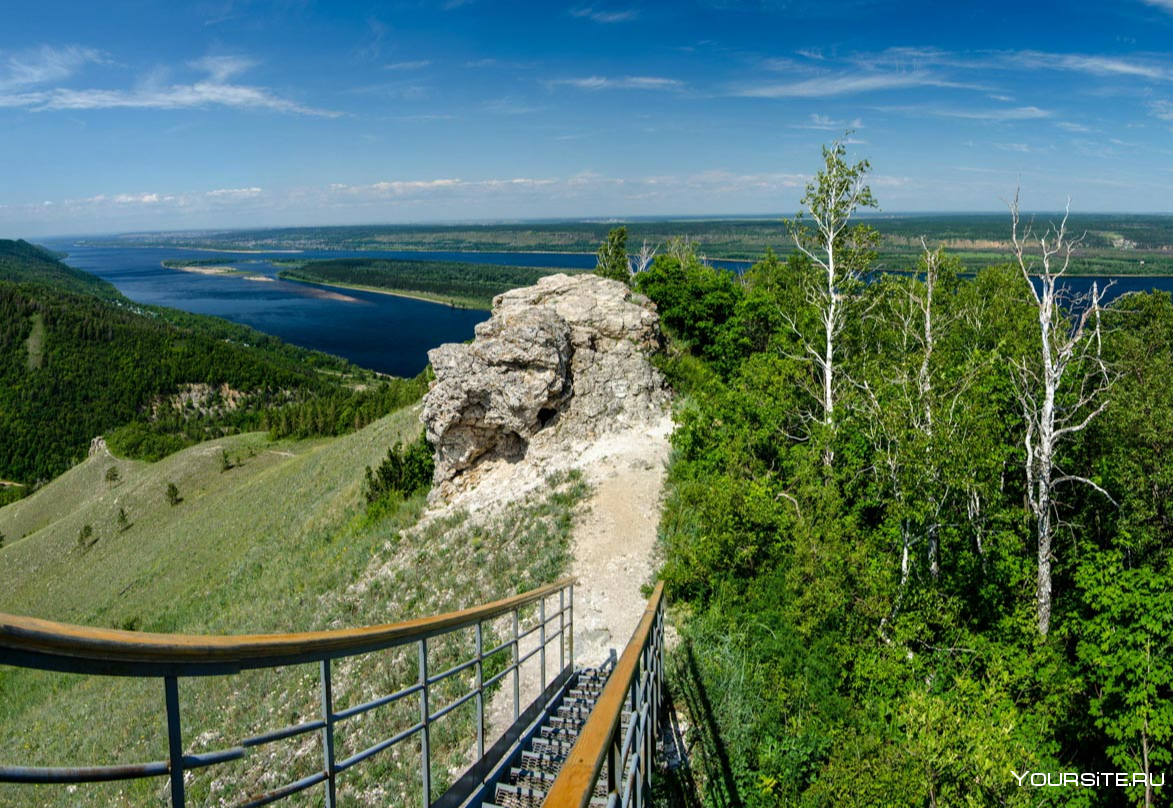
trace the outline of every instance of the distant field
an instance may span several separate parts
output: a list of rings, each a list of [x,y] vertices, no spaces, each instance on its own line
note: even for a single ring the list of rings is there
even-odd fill
[[[792,247],[782,217],[727,220],[710,219],[552,222],[472,225],[315,227],[193,233],[137,233],[95,242],[137,246],[195,247],[232,250],[299,249],[460,251],[594,252],[611,228],[625,223],[629,231],[629,244],[634,249],[645,240],[658,245],[672,237],[687,235],[699,243],[701,252],[711,258],[757,259],[769,248],[786,255]],[[931,244],[943,244],[970,268],[1007,261],[1010,218],[1003,214],[879,215],[860,218],[878,229],[884,237],[880,259],[891,268],[906,268],[919,250],[922,235]],[[1173,215],[1072,214],[1068,229],[1085,234],[1084,249],[1073,271],[1088,274],[1173,274]],[[1036,217],[1039,227],[1057,218],[1058,214],[1040,214]]]
[[[321,260],[275,262],[283,268],[279,274],[281,279],[405,295],[467,308],[489,309],[494,296],[513,288],[531,285],[543,276],[568,270],[504,266],[458,262],[387,259],[329,259]]]

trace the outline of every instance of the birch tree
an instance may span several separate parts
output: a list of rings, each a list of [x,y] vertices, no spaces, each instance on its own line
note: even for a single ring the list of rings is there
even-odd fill
[[[792,315],[787,315],[788,324],[797,337],[801,358],[813,365],[817,382],[817,418],[825,428],[827,440],[834,433],[836,400],[842,381],[835,348],[845,325],[847,304],[855,294],[874,253],[873,248],[878,241],[878,232],[865,225],[849,223],[858,208],[878,207],[865,178],[870,168],[867,160],[848,165],[845,145],[841,139],[822,149],[824,167],[806,187],[802,202],[804,210],[788,225],[797,249],[816,270],[802,290],[806,303],[817,311],[819,334],[809,334]],[[824,465],[833,465],[834,450],[828,445],[823,454]]]
[[[1049,632],[1052,609],[1052,584],[1053,540],[1057,524],[1056,489],[1064,484],[1080,483],[1091,487],[1112,501],[1105,491],[1092,480],[1060,469],[1056,454],[1063,443],[1086,428],[1105,409],[1112,379],[1101,355],[1101,304],[1103,292],[1095,282],[1087,293],[1075,294],[1062,282],[1082,237],[1072,237],[1067,230],[1070,200],[1059,225],[1050,224],[1041,236],[1034,233],[1032,222],[1022,223],[1019,207],[1019,192],[1008,205],[1012,220],[1012,245],[1015,263],[1023,275],[1037,311],[1039,332],[1038,354],[1015,361],[1015,385],[1025,424],[1024,446],[1027,505],[1035,524],[1037,547],[1036,599],[1038,632],[1045,636]]]

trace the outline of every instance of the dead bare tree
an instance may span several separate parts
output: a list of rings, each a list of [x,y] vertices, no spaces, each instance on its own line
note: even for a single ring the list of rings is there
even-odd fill
[[[639,253],[631,258],[631,272],[633,276],[646,271],[654,259],[659,249],[659,245],[649,245],[648,241],[644,239]]]
[[[1057,524],[1055,488],[1066,483],[1083,483],[1113,501],[1106,491],[1086,477],[1063,472],[1057,465],[1056,453],[1062,443],[1084,429],[1105,409],[1112,377],[1101,356],[1101,305],[1103,292],[1095,282],[1087,293],[1075,294],[1061,282],[1083,237],[1074,238],[1067,232],[1070,199],[1058,227],[1051,222],[1043,236],[1035,236],[1031,222],[1023,224],[1020,217],[1018,190],[1008,204],[1012,219],[1012,244],[1015,261],[1022,273],[1038,313],[1040,354],[1015,361],[1015,386],[1025,423],[1024,441],[1028,507],[1036,526],[1037,552],[1037,628],[1043,636],[1049,632],[1052,608],[1053,538]],[[1039,254],[1031,253],[1037,243]]]

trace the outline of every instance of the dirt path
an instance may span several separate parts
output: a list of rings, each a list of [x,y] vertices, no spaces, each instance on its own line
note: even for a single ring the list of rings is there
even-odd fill
[[[654,569],[653,558],[672,421],[667,415],[656,425],[609,436],[588,447],[572,465],[581,469],[594,490],[574,528],[572,573],[580,578],[575,588],[574,621],[575,665],[592,667],[603,663],[612,647],[620,655],[641,617],[646,601],[639,588],[649,582]],[[501,689],[489,705],[489,737],[496,739],[512,722],[512,687]],[[539,694],[536,670],[524,670],[521,684],[520,703],[523,708]],[[522,644],[522,654],[534,646]]]

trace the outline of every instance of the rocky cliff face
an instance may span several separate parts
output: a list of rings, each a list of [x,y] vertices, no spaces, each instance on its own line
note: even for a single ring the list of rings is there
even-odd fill
[[[541,453],[571,450],[604,434],[660,421],[668,400],[661,376],[651,365],[647,356],[662,340],[653,305],[620,283],[591,275],[555,275],[542,278],[537,285],[510,291],[496,297],[491,318],[478,326],[473,344],[446,344],[428,353],[437,378],[425,400],[422,418],[437,455],[433,497],[444,498],[476,480],[479,468],[494,461],[514,462]]]

